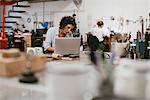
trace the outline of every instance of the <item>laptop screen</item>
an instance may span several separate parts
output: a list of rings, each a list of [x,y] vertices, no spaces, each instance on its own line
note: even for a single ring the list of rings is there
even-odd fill
[[[81,38],[79,37],[73,37],[71,38],[56,38],[55,41],[55,53],[63,55],[68,55],[72,54],[75,55],[79,55],[80,51],[80,44]]]

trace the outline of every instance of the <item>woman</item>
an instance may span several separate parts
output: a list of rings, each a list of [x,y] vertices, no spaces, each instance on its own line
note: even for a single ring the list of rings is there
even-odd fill
[[[43,45],[44,47],[44,51],[49,52],[54,52],[55,48],[55,38],[58,37],[67,37],[73,35],[71,34],[75,29],[76,31],[75,27],[76,29],[76,23],[74,18],[70,16],[66,16],[62,18],[59,25],[59,28],[55,27],[49,28],[46,34],[46,38]]]

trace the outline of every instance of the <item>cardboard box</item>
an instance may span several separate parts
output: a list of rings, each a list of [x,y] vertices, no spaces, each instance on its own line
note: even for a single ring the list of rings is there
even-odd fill
[[[24,38],[24,39],[26,43],[26,47],[31,47],[31,35],[33,34],[29,33],[25,33],[23,34]]]
[[[0,53],[0,76],[5,76],[9,77],[19,75],[24,72],[26,71],[27,65],[27,60],[25,56],[21,55],[20,57],[12,58],[3,58]],[[45,68],[45,64],[46,60],[45,59],[38,56],[34,56],[31,62],[33,72],[41,71]]]

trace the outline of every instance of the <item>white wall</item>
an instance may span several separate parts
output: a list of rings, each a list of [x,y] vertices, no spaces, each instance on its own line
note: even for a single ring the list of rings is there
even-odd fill
[[[91,20],[95,20],[103,18],[107,19],[111,17],[109,16],[113,16],[115,17],[115,21],[108,20],[104,20],[105,24],[105,27],[111,27],[112,30],[116,30],[115,28],[119,27],[118,26],[118,20],[119,16],[121,16],[126,20],[127,19],[135,21],[135,20],[139,20],[140,16],[143,16],[145,18],[148,14],[147,12],[148,6],[147,2],[150,0],[86,0],[85,4],[87,9],[86,8],[87,16],[91,16]],[[133,35],[135,34],[137,30],[141,30],[141,26],[139,22],[133,23],[132,22],[127,25],[125,20],[124,24],[124,32],[132,32],[132,36]],[[88,23],[92,23],[93,24],[91,21],[87,21]]]
[[[45,5],[45,15],[44,20],[47,21],[54,20],[54,26],[58,26],[59,24],[59,22],[62,16],[71,15],[75,12],[77,15],[77,20],[78,20],[81,33],[83,33],[87,32],[90,28],[94,26],[94,25],[98,19],[103,19],[105,23],[105,27],[109,27],[113,30],[117,30],[116,29],[118,26],[118,20],[121,15],[124,19],[124,32],[132,32],[134,35],[137,30],[141,30],[141,27],[140,22],[137,21],[136,23],[130,22],[127,26],[126,19],[128,19],[134,21],[139,20],[141,15],[144,18],[148,17],[148,14],[150,10],[150,0],[83,0],[80,10],[77,10],[77,8],[74,4],[72,0],[67,0],[69,1],[60,1],[46,2]],[[27,18],[31,18],[33,22],[35,21],[35,17],[33,16],[36,12],[38,21],[43,21],[43,3],[32,3],[30,9],[26,15],[24,15],[24,18],[23,23],[27,23],[25,25],[26,25],[27,29],[31,29],[35,28],[33,24],[34,23],[28,23],[26,21]],[[115,21],[110,20],[110,17],[114,15]]]
[[[78,11],[77,8],[72,1],[73,0],[67,0],[69,1],[65,1],[51,2],[46,2],[45,5],[45,14],[44,19],[45,21],[49,21],[54,20],[54,26],[58,27],[59,25],[60,19],[64,16],[72,16],[73,13],[76,13],[77,15],[77,19],[78,21],[76,22],[80,22],[81,23],[78,23],[82,25],[79,25],[82,32],[82,33],[86,30],[83,24],[84,22],[85,24],[86,19],[85,21],[86,16],[85,15],[83,5],[80,9],[82,10]],[[36,4],[31,4],[31,10],[32,8],[31,12],[32,14],[37,13],[38,21],[43,21],[43,3],[34,3]]]

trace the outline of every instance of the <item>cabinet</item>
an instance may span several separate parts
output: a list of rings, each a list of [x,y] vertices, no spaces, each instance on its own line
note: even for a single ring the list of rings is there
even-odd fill
[[[31,43],[31,35],[33,34],[29,33],[24,33],[21,35],[15,35],[14,37],[15,39],[14,40],[15,42],[14,43],[15,47],[20,49],[22,51],[26,50],[26,47],[31,47],[32,46]]]
[[[24,40],[26,43],[26,47],[31,47],[31,33],[23,33]]]

